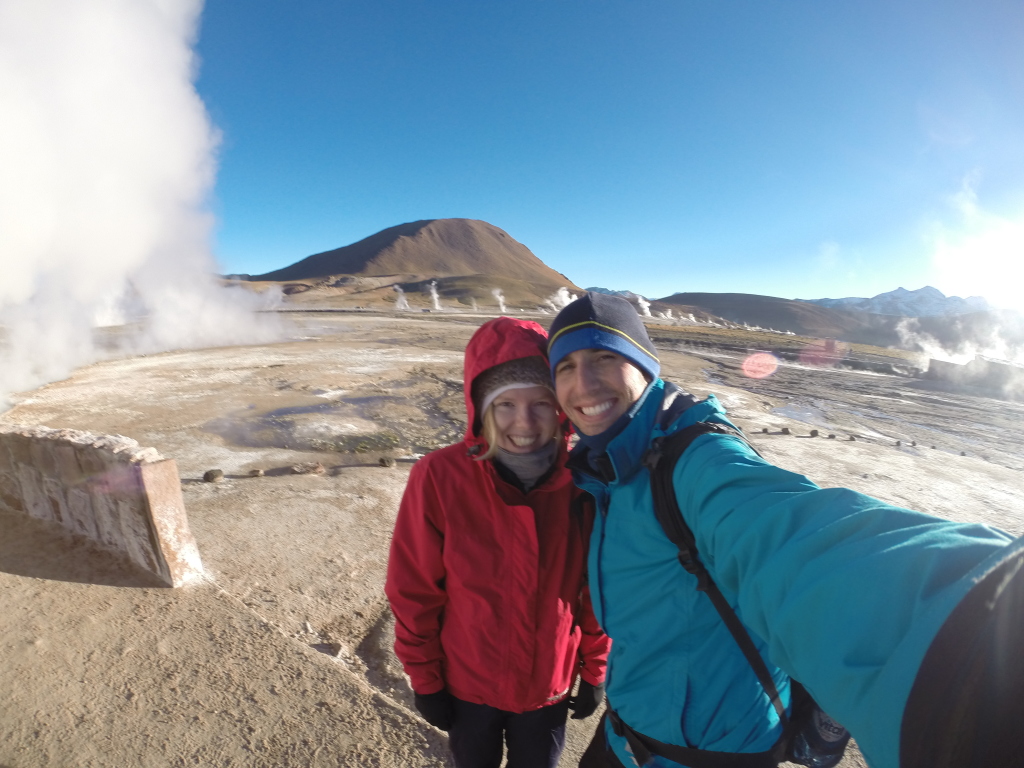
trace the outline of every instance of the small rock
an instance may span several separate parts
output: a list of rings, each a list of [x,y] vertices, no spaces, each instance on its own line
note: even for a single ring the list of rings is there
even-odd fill
[[[291,471],[295,474],[324,474],[325,468],[321,462],[311,462],[307,463],[299,464],[291,466]]]
[[[378,462],[381,467],[390,468],[394,468],[397,463],[395,458],[391,457],[381,457]]]
[[[852,442],[856,440],[856,439],[854,435],[850,435],[848,439],[848,440]]]
[[[212,469],[205,472],[203,476],[204,482],[213,483],[221,482],[224,478],[224,472],[220,469]]]
[[[966,452],[962,451],[960,452],[960,456],[965,456],[967,455]]]
[[[834,433],[830,433],[828,436],[828,439],[836,439],[836,435]]]
[[[765,427],[763,428],[762,429],[762,433],[767,434],[769,431],[770,430],[766,427]]]
[[[265,474],[264,470],[260,468],[250,470],[249,475],[251,477],[263,477]]]
[[[917,444],[916,441],[911,441],[911,447],[916,447]]]
[[[781,434],[787,435],[791,434],[791,431],[789,427],[783,427],[781,430]]]
[[[810,437],[815,438],[819,436],[819,431],[815,429],[810,431]]]
[[[897,440],[895,444],[897,448],[898,447],[901,447],[902,443],[900,440]]]

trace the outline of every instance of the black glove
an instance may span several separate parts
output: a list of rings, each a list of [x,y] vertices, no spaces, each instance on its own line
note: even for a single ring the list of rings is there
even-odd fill
[[[583,719],[593,714],[604,699],[604,683],[595,686],[580,677],[578,693],[569,699],[569,706],[573,711],[572,719]]]
[[[449,731],[452,725],[454,713],[453,698],[447,690],[443,689],[437,692],[429,694],[423,694],[415,693],[414,698],[415,707],[427,722],[440,730]]]

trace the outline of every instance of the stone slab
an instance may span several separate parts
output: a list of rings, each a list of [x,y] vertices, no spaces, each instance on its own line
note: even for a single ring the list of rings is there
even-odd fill
[[[170,588],[182,585],[202,574],[202,564],[194,538],[190,534],[176,463],[161,457],[153,448],[141,448],[136,441],[119,435],[95,435],[74,430],[8,426],[0,427],[0,509],[30,516],[50,524],[59,525],[75,535],[92,540],[116,555],[156,575]]]

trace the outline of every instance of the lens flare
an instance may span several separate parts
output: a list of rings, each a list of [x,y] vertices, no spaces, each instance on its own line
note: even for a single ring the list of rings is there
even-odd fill
[[[742,371],[745,376],[756,379],[763,379],[768,377],[775,373],[779,365],[779,361],[773,354],[765,352],[758,352],[747,357],[742,364]]]

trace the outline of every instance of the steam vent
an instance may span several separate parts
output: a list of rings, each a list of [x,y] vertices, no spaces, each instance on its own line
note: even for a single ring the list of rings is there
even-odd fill
[[[0,425],[0,511],[27,515],[91,540],[116,557],[125,558],[157,576],[167,587],[179,587],[202,573],[202,566],[194,538],[189,530],[175,461],[162,458],[154,448],[141,448],[136,441],[122,436],[96,435],[73,430]]]

